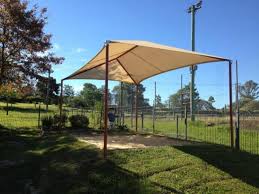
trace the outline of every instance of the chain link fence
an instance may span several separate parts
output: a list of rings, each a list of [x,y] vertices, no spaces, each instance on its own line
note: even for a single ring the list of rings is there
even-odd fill
[[[189,113],[179,109],[172,110],[164,109],[158,109],[154,110],[151,106],[147,107],[138,107],[137,128],[138,132],[164,135],[170,137],[188,140],[219,144],[230,146],[230,136],[229,117],[228,113],[218,112],[201,112],[195,115],[195,121],[191,121]],[[6,104],[0,102],[0,125],[9,128],[41,128],[41,118],[59,113],[59,107],[56,105],[50,105],[47,112],[44,104],[24,104],[26,103],[9,104],[7,109]],[[240,130],[239,134],[240,144],[240,150],[246,151],[255,154],[259,154],[259,112],[240,112]],[[63,112],[69,117],[72,115],[84,115],[88,117],[90,122],[89,127],[96,129],[103,129],[103,111],[99,110],[75,109],[77,108],[64,107]],[[117,117],[116,124],[119,125],[125,125],[132,130],[136,130],[136,119],[135,110],[131,107],[122,107],[121,111],[116,112]],[[68,121],[65,126],[70,127],[70,125]],[[234,121],[237,120],[234,114]]]
[[[137,131],[143,133],[151,133],[163,135],[170,137],[188,140],[204,142],[230,146],[230,134],[229,113],[225,112],[200,112],[199,114],[195,114],[195,121],[191,121],[189,113],[181,110],[163,110],[159,109],[155,110],[151,107],[140,107],[138,110],[138,122]],[[240,146],[240,150],[247,151],[254,154],[259,154],[259,113],[240,113],[239,140]],[[129,128],[136,129],[135,112],[128,108],[124,108],[123,121]],[[234,128],[236,119],[235,115],[233,115],[234,123]],[[236,137],[236,133],[234,129],[234,139]]]
[[[47,111],[46,105],[42,104],[24,103],[7,104],[0,102],[0,126],[8,128],[41,128],[41,122],[42,118],[50,116],[59,115],[60,113],[58,105],[49,105]],[[89,119],[89,127],[94,128],[100,128],[100,122],[102,119],[100,111],[91,110],[75,108],[68,107],[64,106],[63,111],[68,117],[75,115],[86,115]],[[66,126],[67,127],[71,126],[67,119]]]

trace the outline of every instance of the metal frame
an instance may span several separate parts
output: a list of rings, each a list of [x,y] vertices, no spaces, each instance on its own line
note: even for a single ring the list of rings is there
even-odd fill
[[[138,130],[138,98],[139,86],[140,85],[136,84],[135,97],[135,127],[136,133]]]
[[[109,78],[108,75],[109,55],[109,45],[110,41],[107,40],[105,43],[106,54],[105,67],[105,81],[104,100],[104,128],[103,133],[104,137],[103,141],[104,141],[103,152],[103,156],[106,160],[107,156],[107,139],[108,133],[107,135],[108,121],[108,82]],[[230,60],[225,60],[228,61],[229,67],[229,104],[230,132],[230,137],[231,147],[233,150],[234,146],[234,140],[233,121],[233,116],[232,97],[232,61]],[[136,84],[135,99],[135,125],[136,133],[138,129],[138,100],[139,84]],[[63,81],[68,78],[66,78],[61,80],[60,104],[60,116],[62,116],[63,95]],[[60,126],[61,128],[61,124],[60,122]]]
[[[233,150],[234,146],[234,138],[233,123],[233,114],[232,99],[232,62],[231,60],[227,61],[229,62],[229,110],[230,126],[230,139],[231,147]]]
[[[108,118],[108,78],[109,80],[108,73],[109,56],[109,42],[111,41],[106,41],[105,45],[106,49],[106,53],[105,70],[105,82],[104,99],[104,105],[105,103],[104,110],[104,143],[103,152],[103,156],[106,160],[107,156],[107,136],[108,120],[107,116]]]

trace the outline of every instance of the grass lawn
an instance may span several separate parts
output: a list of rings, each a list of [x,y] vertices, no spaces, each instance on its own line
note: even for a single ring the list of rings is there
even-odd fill
[[[16,127],[23,128],[21,127],[30,128],[36,128],[38,127],[39,109],[39,105],[32,104],[28,103],[23,103],[9,104],[8,110],[8,114],[7,116],[6,109],[6,104],[2,102],[0,102],[0,124],[5,126],[9,128],[18,128]],[[49,105],[49,111],[47,112],[45,108],[45,105],[41,105],[40,114],[41,118],[47,115],[53,115],[53,114],[58,112],[58,107],[54,105]]]
[[[60,114],[58,105],[49,105],[49,107],[48,111],[46,111],[46,107],[45,105],[41,103],[40,112],[40,117],[39,116],[39,104],[25,103],[21,103],[9,104],[8,111],[9,109],[8,116],[7,114],[6,107],[6,103],[0,102],[0,124],[6,127],[11,128],[23,128],[21,127],[30,128],[38,128],[38,123],[39,119],[44,117],[45,116],[52,116],[55,114]],[[90,112],[84,112],[83,113],[81,109],[74,109],[67,107],[64,104],[63,109],[63,111],[69,116],[79,114],[83,114],[88,116],[90,122],[89,126],[95,128],[99,127],[99,121],[97,117],[94,113]],[[69,122],[67,122],[67,126],[69,126]]]
[[[0,129],[0,193],[28,193],[29,189],[39,190],[43,193],[137,193],[251,193],[259,193],[259,156],[240,152],[234,152],[223,146],[215,145],[208,145],[173,147],[160,147],[144,149],[120,150],[109,151],[109,155],[108,160],[103,160],[101,151],[93,146],[78,141],[67,133],[50,134],[43,137],[38,137],[38,131],[29,129]]]
[[[230,134],[228,118],[226,117],[205,117],[199,116],[195,122],[188,121],[187,130],[187,135],[190,140],[206,142],[230,146]],[[16,103],[11,106],[9,103],[9,115],[6,115],[6,104],[0,101],[0,124],[9,128],[38,128],[38,111],[39,113],[38,105],[26,103]],[[255,118],[248,120],[241,119],[240,140],[240,149],[255,154],[259,154],[259,120],[257,116]],[[176,120],[171,117],[169,118],[157,118],[155,125],[155,133],[177,138],[177,133]],[[64,106],[64,110],[66,110],[67,115],[70,116],[73,114],[84,114],[88,116],[90,121],[90,127],[95,128],[99,128],[100,115],[95,113],[94,111],[86,112],[79,109],[73,109]],[[141,117],[138,121],[139,131],[152,133],[153,124],[151,115],[144,117],[144,127],[142,131],[141,126]],[[58,106],[50,105],[48,113],[45,109],[45,105],[41,104],[41,118],[47,115],[59,114]],[[184,139],[185,137],[185,127],[184,120],[179,119],[178,126],[178,137]],[[131,120],[129,114],[125,119],[125,123],[130,129],[131,125]],[[216,124],[212,126],[206,125],[209,122]],[[136,124],[134,120],[132,124]],[[69,122],[67,122],[67,126],[69,126]]]
[[[219,117],[213,118],[214,117],[202,118],[197,117],[195,122],[188,120],[187,125],[187,138],[190,140],[206,142],[230,146],[230,133],[229,122],[227,117],[217,118]],[[184,119],[178,119],[178,134],[177,131],[177,123],[175,119],[162,118],[158,118],[155,122],[155,128],[154,133],[159,134],[165,135],[171,137],[178,137],[185,140],[185,124]],[[241,125],[240,134],[240,146],[241,150],[247,151],[254,154],[259,154],[259,130],[257,125],[253,123],[253,125],[244,129]],[[145,117],[143,124],[143,130],[142,127],[142,122],[140,117],[138,123],[138,131],[153,133],[153,122],[151,117]],[[125,119],[125,124],[131,128],[131,120],[128,116]],[[207,123],[213,123],[216,124],[212,126],[208,126]],[[247,122],[248,125],[250,123],[247,120],[242,122],[243,123]],[[135,125],[135,120],[133,123],[133,130]],[[256,121],[259,119],[257,117]]]

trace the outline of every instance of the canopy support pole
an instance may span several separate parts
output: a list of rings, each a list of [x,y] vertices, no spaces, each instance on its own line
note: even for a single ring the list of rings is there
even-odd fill
[[[62,120],[62,116],[63,104],[63,80],[64,82],[63,78],[61,81],[61,85],[60,98],[59,108],[60,110],[60,116],[59,127],[61,130],[62,125],[61,127],[62,123],[61,125]]]
[[[139,86],[140,85],[136,84],[135,97],[135,127],[136,133],[138,130],[138,94]]]
[[[232,100],[232,62],[233,61],[229,60],[229,109],[230,125],[230,135],[231,147],[233,150],[234,146],[234,140],[233,125],[233,115]]]
[[[235,147],[238,151],[240,148],[240,125],[239,104],[239,92],[238,77],[238,62],[236,59],[236,101],[235,99],[236,105],[236,132],[235,143]]]
[[[108,113],[108,71],[109,55],[109,41],[106,41],[105,46],[106,50],[106,54],[105,69],[105,82],[104,99],[105,108],[104,111],[104,139],[103,156],[105,160],[107,157],[107,129],[108,125],[107,121]]]

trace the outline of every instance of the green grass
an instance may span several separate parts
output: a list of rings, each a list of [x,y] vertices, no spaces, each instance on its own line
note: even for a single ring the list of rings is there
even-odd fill
[[[7,114],[6,108],[6,104],[0,102],[0,124],[6,127],[13,128],[36,128],[38,127],[39,109],[39,105],[24,103],[9,104],[9,108],[8,115]],[[47,116],[45,115],[53,114],[58,112],[58,110],[57,106],[51,105],[49,107],[49,112],[46,111],[44,105],[41,105],[40,113],[40,117]]]
[[[219,117],[213,118],[208,118],[198,117],[196,121],[192,122],[188,120],[187,127],[187,139],[191,140],[212,143],[230,146],[230,134],[229,123],[228,118],[224,117],[218,118]],[[184,119],[178,119],[178,134],[177,129],[176,119],[170,118],[172,119],[164,119],[158,118],[155,122],[155,128],[154,133],[164,135],[171,137],[178,137],[182,139],[186,139],[185,132],[185,126]],[[255,128],[258,126],[254,126],[250,129],[244,128],[243,129],[241,125],[240,136],[240,148],[245,151],[256,154],[259,154],[259,129]],[[143,128],[142,130],[142,123],[139,117],[138,124],[138,131],[143,132],[153,133],[153,122],[151,117],[144,117]],[[126,117],[125,122],[131,129],[131,121],[129,117]],[[133,129],[135,129],[135,120],[133,123]],[[213,126],[208,126],[208,123],[213,123]]]
[[[168,146],[144,149],[122,150],[114,150],[108,152],[108,160],[102,160],[102,152],[93,146],[78,141],[73,137],[67,133],[50,134],[43,137],[38,136],[39,131],[32,129],[15,130],[1,128],[0,131],[0,193],[26,193],[26,184],[43,193],[160,193],[259,193],[259,156],[246,153],[232,151],[225,146],[213,145],[200,145],[176,147],[170,147]],[[10,165],[3,166],[3,161],[14,162]]]
[[[3,126],[10,128],[38,128],[39,110],[39,105],[37,104],[21,103],[9,104],[8,112],[8,116],[7,114],[6,107],[6,103],[0,102],[0,124]],[[84,114],[88,116],[90,121],[90,127],[95,128],[99,127],[98,121],[96,116],[93,113],[89,112],[82,112],[82,110],[78,109],[72,109],[68,107],[64,106],[63,109],[67,114],[69,116],[77,114]],[[41,104],[40,111],[40,118],[49,115],[59,114],[59,107],[56,105],[49,105],[49,109],[50,110],[46,111],[46,106],[43,104]],[[69,126],[69,122],[67,122],[67,126]]]
[[[227,117],[201,117],[197,117],[197,121],[193,122],[188,121],[187,132],[187,138],[190,140],[206,142],[230,146],[230,131]],[[17,103],[9,107],[9,115],[6,115],[5,104],[0,102],[0,124],[9,128],[38,128],[38,112],[39,110],[38,105],[22,103]],[[259,137],[258,118],[241,120],[240,141],[240,146],[242,150],[250,152],[250,153],[259,154]],[[155,124],[155,133],[177,138],[176,120],[172,117],[169,118],[157,118]],[[87,112],[82,112],[82,110],[69,108],[64,106],[64,109],[69,116],[73,114],[84,114],[88,116],[90,121],[90,127],[96,129],[100,127],[99,121],[100,121],[99,115],[93,111]],[[151,116],[146,115],[144,118],[144,128],[141,130],[141,117],[138,120],[139,131],[146,133],[153,133],[153,124]],[[59,114],[58,106],[52,105],[49,106],[49,112],[45,112],[45,106],[41,104],[41,117],[48,115]],[[178,136],[180,138],[185,139],[185,128],[184,119],[179,119]],[[131,122],[130,117],[125,117],[125,122],[130,129],[131,127]],[[209,123],[213,123],[216,125],[210,126],[206,125]],[[67,122],[67,126],[69,127],[69,122]],[[136,124],[134,120],[132,124]]]

